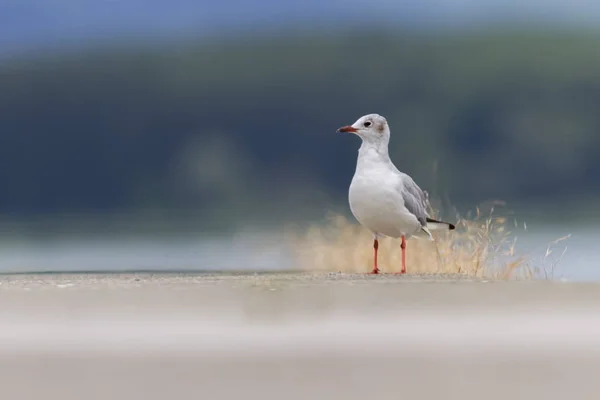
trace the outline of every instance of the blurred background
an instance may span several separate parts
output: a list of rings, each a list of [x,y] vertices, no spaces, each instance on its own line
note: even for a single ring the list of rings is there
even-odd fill
[[[400,169],[412,175],[451,219],[489,200],[504,200],[516,219],[529,224],[524,247],[545,250],[547,242],[572,232],[568,277],[600,279],[592,264],[599,217],[595,202],[600,196],[600,39],[598,6],[590,1],[410,0],[247,1],[135,0],[109,1],[73,0],[3,0],[0,9],[0,271],[285,268],[288,264],[278,231],[288,224],[318,222],[330,211],[349,214],[346,197],[353,171],[360,139],[336,133],[337,127],[352,123],[362,115],[375,112],[387,117],[392,129],[391,156]]]

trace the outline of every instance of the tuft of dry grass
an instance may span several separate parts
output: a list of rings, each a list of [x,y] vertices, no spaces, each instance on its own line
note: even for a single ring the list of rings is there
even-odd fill
[[[533,266],[531,260],[516,251],[517,237],[511,233],[509,217],[497,215],[495,204],[484,214],[480,208],[465,217],[457,217],[456,230],[448,232],[433,231],[435,241],[413,238],[407,241],[407,274],[462,274],[467,276],[497,279],[520,279],[549,278],[549,272],[542,266]],[[294,251],[299,269],[310,270],[350,272],[368,272],[372,269],[373,261],[372,235],[367,229],[339,214],[331,214],[323,224],[311,226],[303,234],[294,236]],[[400,239],[384,238],[379,241],[379,267],[383,273],[399,272],[401,265]],[[545,256],[552,254],[551,247],[568,237],[564,237],[550,244]],[[429,210],[434,219],[438,213],[434,210]],[[553,260],[551,275],[558,260]],[[518,225],[515,219],[514,228]]]

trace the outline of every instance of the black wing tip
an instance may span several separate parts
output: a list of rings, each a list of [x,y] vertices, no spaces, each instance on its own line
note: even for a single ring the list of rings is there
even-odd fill
[[[439,223],[448,225],[450,231],[451,230],[455,230],[456,228],[454,224],[442,221],[440,221],[427,217],[426,220],[426,222],[431,223]]]

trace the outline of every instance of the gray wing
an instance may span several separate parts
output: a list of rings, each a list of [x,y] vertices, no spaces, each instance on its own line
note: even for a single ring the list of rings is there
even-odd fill
[[[427,193],[422,190],[414,181],[411,177],[405,174],[402,174],[401,187],[401,191],[405,206],[409,212],[417,217],[422,226],[427,226],[426,218],[428,217],[427,210],[428,204],[428,198]]]

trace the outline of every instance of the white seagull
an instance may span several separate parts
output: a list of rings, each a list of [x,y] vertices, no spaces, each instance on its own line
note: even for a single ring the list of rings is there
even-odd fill
[[[362,139],[362,144],[359,150],[356,168],[349,190],[349,204],[353,214],[360,224],[366,227],[374,234],[374,261],[373,274],[379,273],[377,261],[378,239],[384,236],[401,239],[402,257],[402,274],[406,273],[406,240],[412,236],[423,237],[433,240],[430,230],[438,229],[451,230],[456,229],[453,224],[432,219],[427,215],[428,197],[409,175],[399,171],[392,162],[388,153],[388,145],[390,138],[390,131],[386,118],[377,114],[369,114],[360,118],[352,125],[339,128],[338,132],[354,133]]]

